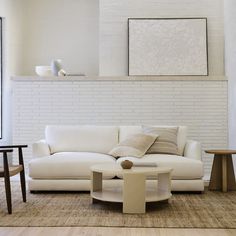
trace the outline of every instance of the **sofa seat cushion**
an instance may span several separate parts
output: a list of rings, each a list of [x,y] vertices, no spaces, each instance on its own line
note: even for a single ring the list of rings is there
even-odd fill
[[[59,152],[61,153],[56,153],[47,157],[45,157],[34,159],[29,162],[29,175],[31,178],[50,179],[90,179],[90,167],[96,164],[111,163],[115,163],[116,159],[113,157],[108,155],[96,153],[82,152]],[[114,176],[106,174],[102,176],[106,179],[110,179],[114,177]]]
[[[123,160],[127,160],[127,159],[133,162],[153,162],[157,164],[158,166],[163,167],[169,167],[173,169],[172,174],[172,179],[180,180],[191,179],[199,179],[203,177],[203,164],[200,160],[195,160],[185,157],[173,155],[159,154],[147,154],[142,157],[143,158],[127,157],[118,158],[117,163],[121,163]]]

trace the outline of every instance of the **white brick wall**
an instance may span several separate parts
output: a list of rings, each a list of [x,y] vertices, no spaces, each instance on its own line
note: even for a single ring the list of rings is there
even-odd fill
[[[162,80],[136,81],[95,81],[78,81],[70,81],[66,80],[62,81],[55,80],[39,81],[30,79],[21,81],[20,79],[13,82],[13,142],[30,144],[37,140],[44,138],[44,129],[47,124],[85,124],[116,125],[151,124],[168,125],[187,125],[189,128],[189,138],[202,142],[203,149],[216,148],[225,148],[228,144],[227,109],[227,81],[223,80],[189,81],[185,80],[167,81]],[[212,157],[205,155],[203,151],[205,170],[205,174],[208,175],[211,168],[212,161]],[[31,157],[31,147],[26,152],[26,163]]]

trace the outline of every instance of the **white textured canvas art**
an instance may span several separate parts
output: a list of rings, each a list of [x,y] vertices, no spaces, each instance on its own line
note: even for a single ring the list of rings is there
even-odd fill
[[[207,48],[207,18],[188,18],[174,19],[170,18],[166,19],[153,19],[131,18],[128,20],[129,34],[129,75],[208,75]]]
[[[3,60],[2,58],[3,52],[2,46],[3,44],[2,38],[3,40],[2,34],[3,30],[2,23],[2,19],[0,16],[0,138],[2,138],[2,113],[1,115],[2,111],[2,94],[1,94],[3,90],[2,87],[2,74],[3,68],[2,69]]]

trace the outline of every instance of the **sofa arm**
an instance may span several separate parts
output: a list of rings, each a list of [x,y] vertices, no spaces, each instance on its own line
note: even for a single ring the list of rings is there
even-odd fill
[[[191,140],[187,140],[186,145],[185,143],[184,156],[189,158],[198,160],[202,160],[201,153],[202,149],[201,151],[201,146],[200,142]]]
[[[33,157],[36,158],[45,156],[49,156],[50,154],[50,150],[48,145],[45,140],[40,140],[37,142],[33,143],[32,147]]]

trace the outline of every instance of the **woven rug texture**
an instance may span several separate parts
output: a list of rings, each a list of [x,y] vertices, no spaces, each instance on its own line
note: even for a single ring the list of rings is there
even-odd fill
[[[12,194],[13,214],[8,216],[7,211],[4,184],[0,183],[1,190],[0,193],[0,226],[75,226],[130,227],[134,227],[195,228],[236,228],[236,192],[231,192],[225,193],[219,192],[207,191],[203,194],[195,194],[183,193],[173,194],[170,203],[152,203],[147,205],[147,210],[146,214],[122,214],[122,205],[118,203],[112,203],[100,202],[92,205],[89,193],[82,192],[64,193],[41,193],[33,194],[27,193],[27,203],[22,202],[20,185],[17,182],[12,184]]]

